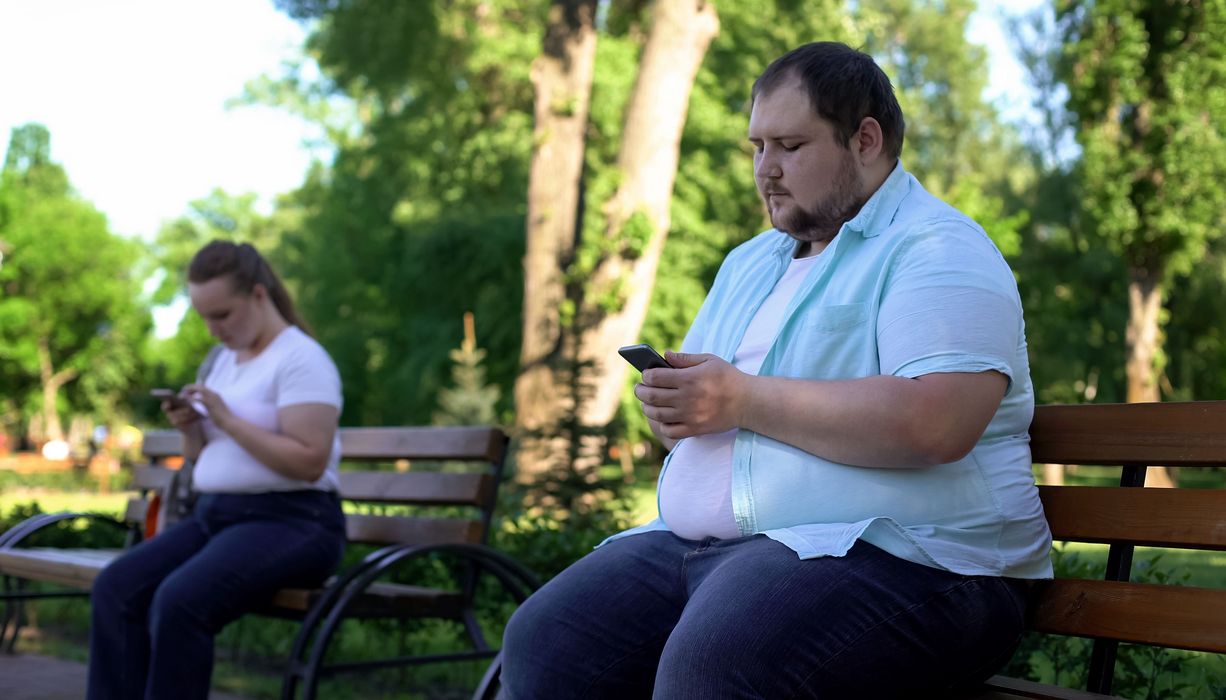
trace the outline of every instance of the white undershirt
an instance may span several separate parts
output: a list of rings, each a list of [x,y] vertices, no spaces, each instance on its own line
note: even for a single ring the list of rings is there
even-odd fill
[[[699,539],[709,536],[731,538],[741,536],[731,508],[731,479],[733,446],[738,429],[683,439],[676,446],[659,485],[660,516],[667,526],[677,536],[688,539]],[[740,371],[756,376],[777,334],[786,310],[808,273],[821,255],[791,260],[787,269],[753,317],[731,363]]]

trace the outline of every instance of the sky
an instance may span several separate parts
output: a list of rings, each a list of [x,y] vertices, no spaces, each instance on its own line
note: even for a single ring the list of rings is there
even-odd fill
[[[266,209],[275,195],[299,186],[313,156],[327,158],[328,154],[303,145],[318,133],[298,118],[273,108],[225,105],[241,93],[246,82],[265,74],[279,75],[283,61],[298,58],[306,32],[302,26],[275,9],[271,0],[0,0],[0,148],[5,147],[12,127],[39,121],[51,131],[52,159],[63,165],[78,193],[107,215],[114,232],[151,239],[163,222],[187,213],[189,203],[219,187],[233,194],[255,192]],[[987,46],[991,57],[989,98],[995,99],[1007,118],[1025,118],[1030,100],[1023,70],[1014,59],[999,17],[1038,6],[1043,0],[984,0],[968,31],[972,40]]]
[[[232,193],[255,192],[267,208],[273,195],[300,185],[312,155],[302,144],[316,132],[297,117],[268,107],[226,107],[227,101],[241,95],[245,83],[263,74],[279,74],[282,61],[297,57],[306,31],[267,0],[0,0],[0,149],[6,148],[12,127],[36,121],[50,129],[52,159],[64,166],[77,192],[106,214],[114,232],[151,239],[163,222],[187,213],[189,201],[205,197],[217,186]]]

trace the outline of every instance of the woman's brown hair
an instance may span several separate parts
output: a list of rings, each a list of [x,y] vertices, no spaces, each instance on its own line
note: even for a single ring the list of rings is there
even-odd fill
[[[188,267],[188,281],[197,285],[224,276],[230,276],[233,292],[250,295],[256,283],[263,285],[268,292],[277,310],[286,321],[313,336],[312,331],[298,314],[284,285],[261,254],[249,243],[236,244],[228,241],[215,240],[207,244],[194,255]]]

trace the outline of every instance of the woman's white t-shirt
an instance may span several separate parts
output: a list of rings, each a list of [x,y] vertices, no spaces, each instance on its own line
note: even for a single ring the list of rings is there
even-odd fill
[[[320,344],[296,326],[284,329],[259,355],[239,363],[235,351],[225,347],[220,351],[204,382],[205,386],[217,393],[236,416],[269,431],[279,431],[278,410],[287,406],[310,403],[326,404],[340,409],[342,405],[341,380],[335,364]],[[203,493],[251,493],[311,489],[334,491],[338,488],[337,474],[340,452],[339,433],[334,439],[326,470],[320,479],[310,482],[284,476],[263,465],[206,417],[203,421],[206,443],[196,462],[192,487]]]

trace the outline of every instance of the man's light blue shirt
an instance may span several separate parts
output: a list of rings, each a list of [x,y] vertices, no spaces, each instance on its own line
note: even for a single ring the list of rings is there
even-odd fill
[[[740,429],[733,448],[731,495],[734,517],[742,535],[761,533],[786,545],[803,558],[844,555],[860,538],[907,560],[964,574],[1040,578],[1051,577],[1050,536],[1032,474],[1028,432],[1034,408],[1021,306],[1014,276],[997,248],[974,221],[932,196],[899,163],[877,192],[827,246],[791,302],[758,374],[818,380],[844,380],[885,374],[911,378],[933,373],[998,371],[1010,380],[1004,399],[977,445],[962,460],[933,467],[865,468],[832,462],[759,434]],[[729,253],[681,348],[688,353],[711,353],[731,362],[749,323],[795,254],[796,240],[772,228]],[[668,527],[659,519],[614,538]]]

